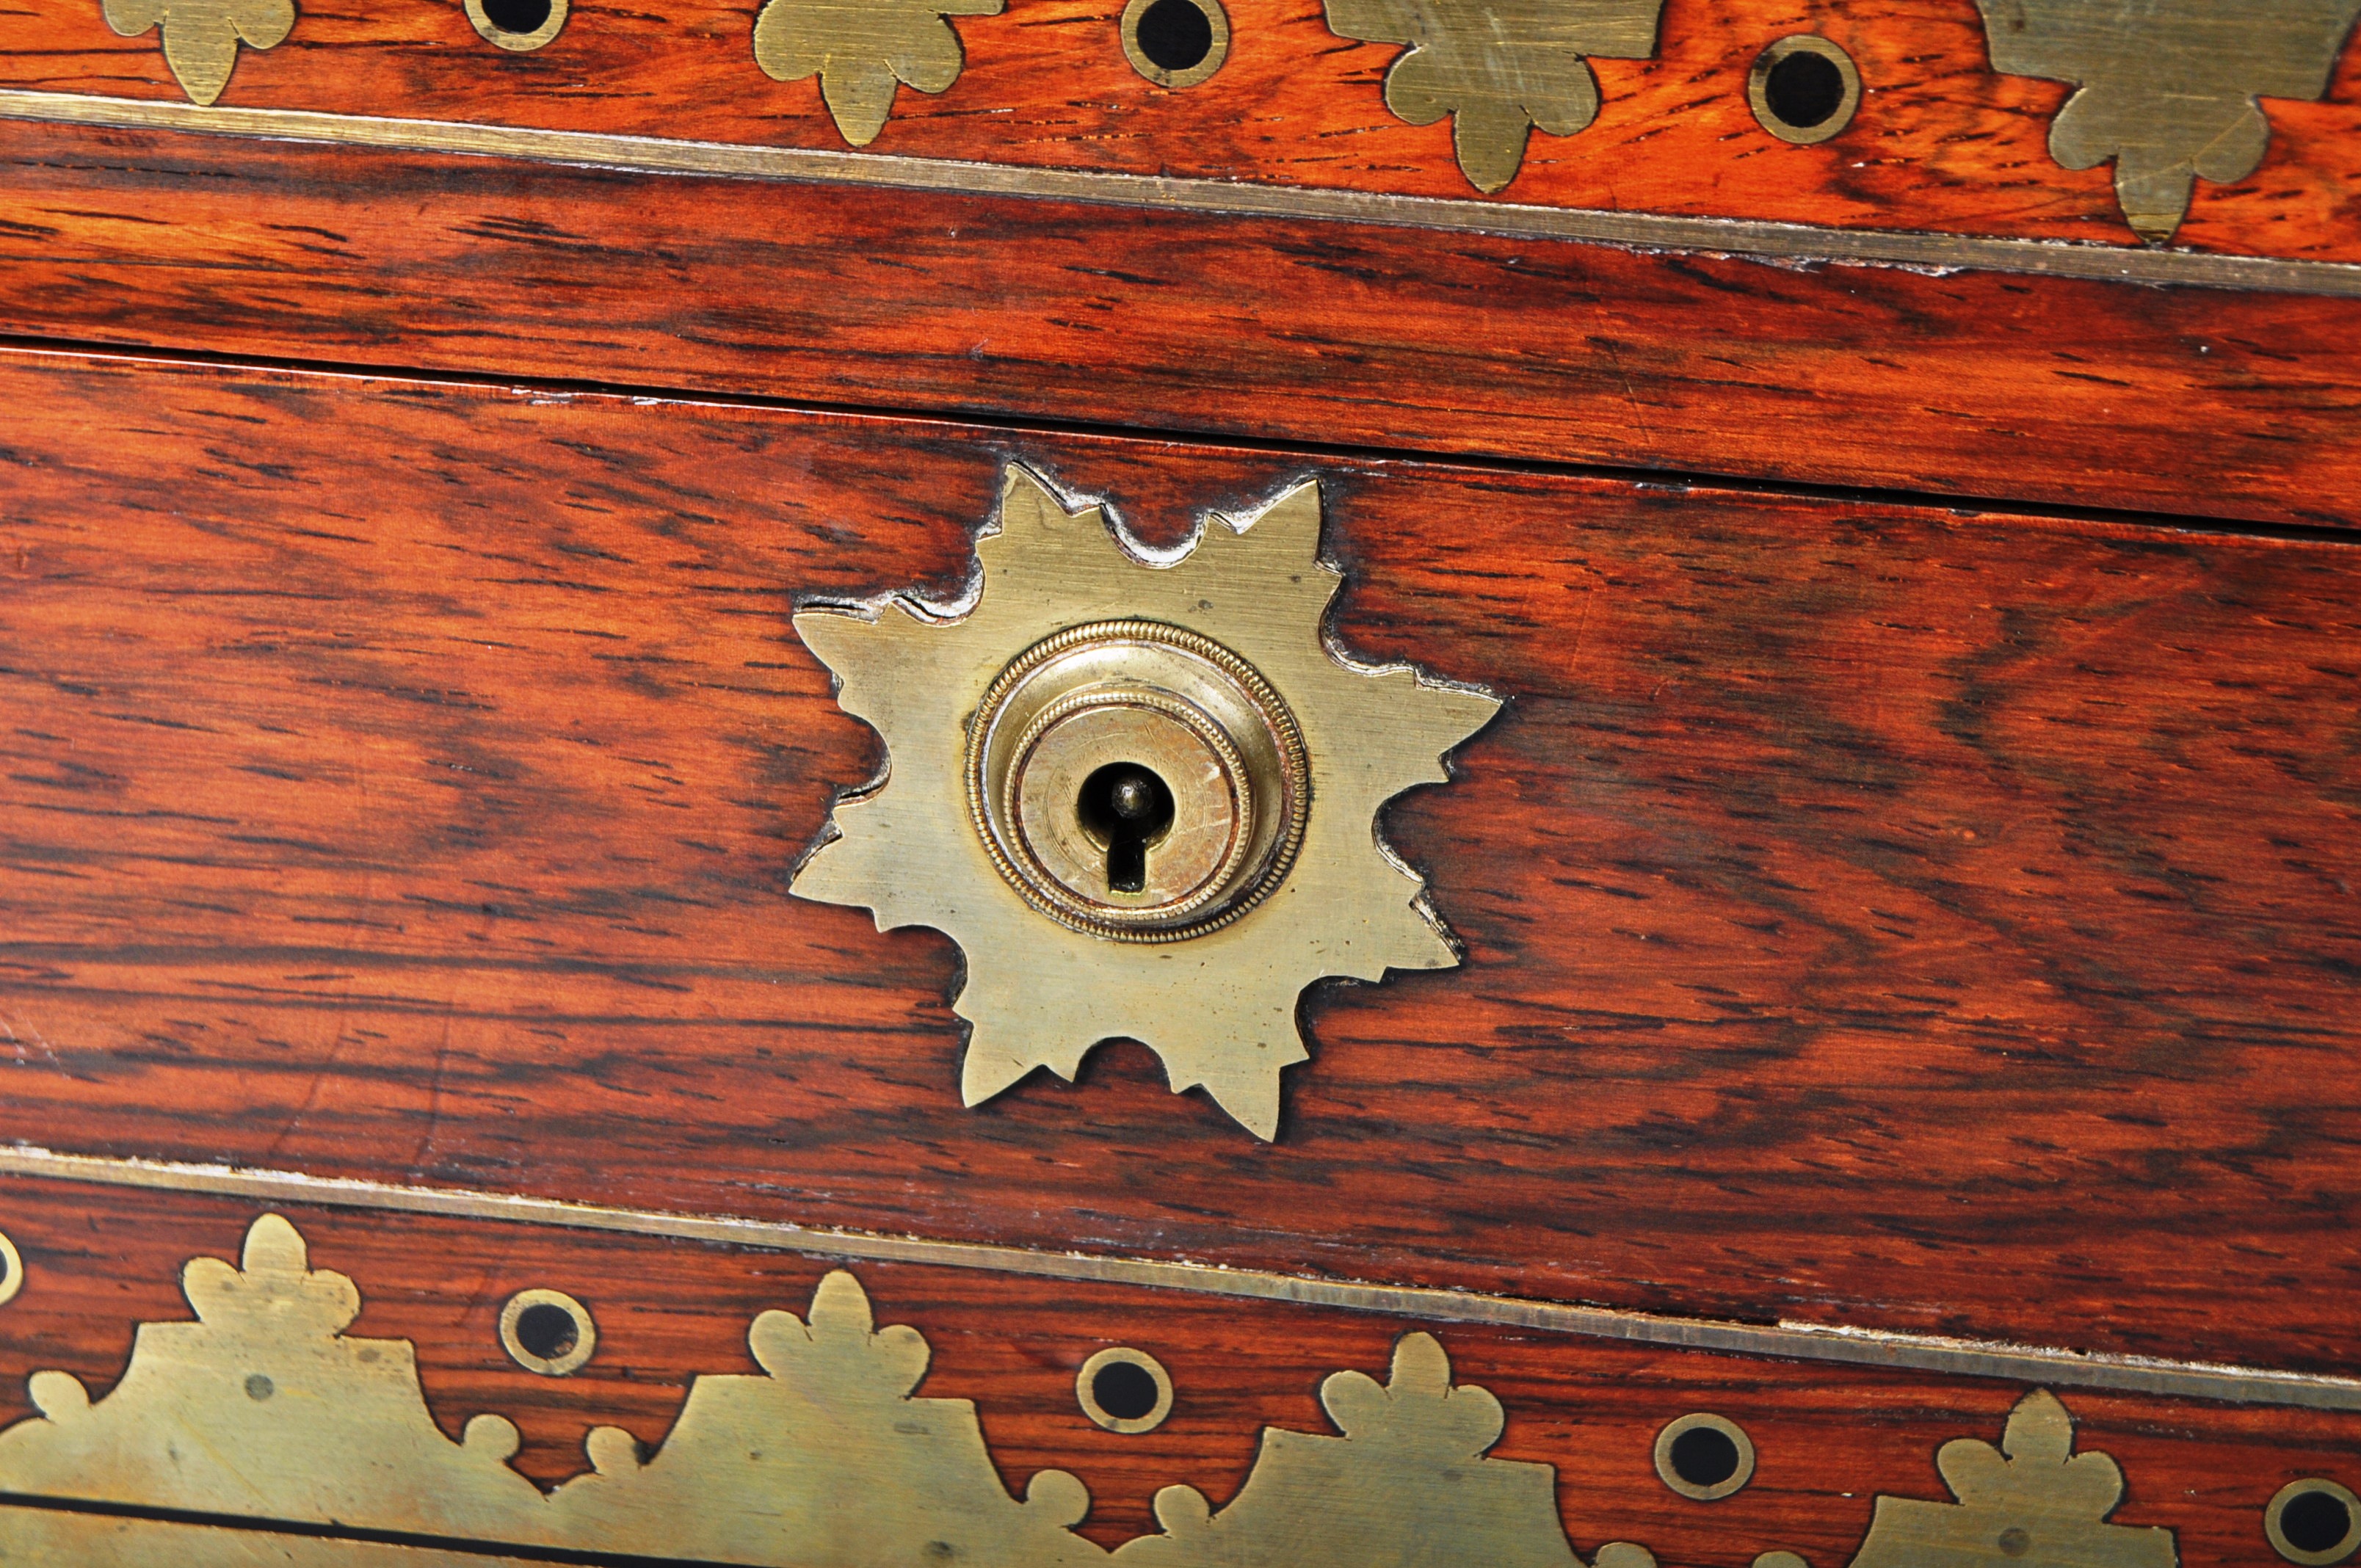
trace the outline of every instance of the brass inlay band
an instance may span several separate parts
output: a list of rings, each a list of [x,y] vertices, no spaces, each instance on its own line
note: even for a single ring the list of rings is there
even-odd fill
[[[0,1431],[0,1495],[194,1519],[247,1520],[267,1538],[273,1523],[438,1543],[563,1552],[568,1557],[777,1568],[852,1568],[950,1561],[978,1568],[1083,1568],[1107,1554],[1071,1532],[1090,1504],[1084,1484],[1062,1471],[1037,1471],[1018,1498],[996,1474],[972,1401],[918,1396],[929,1349],[915,1328],[876,1325],[866,1292],[849,1272],[831,1271],[800,1312],[771,1309],[752,1319],[745,1337],[758,1374],[700,1373],[670,1431],[652,1453],[623,1428],[594,1426],[583,1440],[588,1467],[546,1495],[509,1464],[522,1443],[518,1426],[500,1413],[469,1413],[455,1442],[429,1413],[411,1342],[348,1334],[364,1299],[351,1277],[312,1266],[305,1239],[284,1216],[266,1212],[249,1226],[239,1262],[200,1255],[181,1271],[193,1320],[142,1322],[123,1376],[100,1398],[67,1372],[36,1371],[27,1388],[38,1415]],[[16,1534],[23,1516],[0,1505],[0,1561],[30,1562]],[[249,1556],[199,1559],[205,1568],[266,1561],[249,1535]],[[113,1561],[85,1548],[54,1558],[89,1568]],[[322,1545],[303,1560],[333,1563],[341,1554]],[[142,1563],[187,1563],[159,1546]]]
[[[780,1222],[617,1207],[459,1189],[417,1187],[287,1171],[86,1156],[21,1146],[0,1148],[0,1174],[287,1203],[531,1224],[782,1251],[836,1259],[889,1261],[1317,1306],[1446,1322],[1477,1322],[1623,1342],[2178,1398],[2361,1412],[2361,1379],[1792,1322],[1759,1326],[1664,1316],[1450,1289],[1350,1282],[1179,1261],[873,1234]]]
[[[1553,1464],[1493,1457],[1508,1412],[1485,1387],[1457,1381],[1444,1344],[1424,1331],[1397,1336],[1386,1381],[1346,1368],[1319,1384],[1331,1432],[1265,1425],[1245,1479],[1221,1506],[1193,1485],[1165,1485],[1152,1500],[1158,1530],[1109,1549],[1074,1532],[1092,1505],[1086,1484],[1066,1470],[1039,1469],[1012,1493],[971,1399],[924,1392],[932,1349],[917,1327],[879,1324],[867,1291],[850,1271],[830,1270],[802,1310],[762,1310],[745,1335],[759,1373],[698,1373],[669,1431],[651,1448],[624,1428],[595,1426],[583,1440],[588,1466],[546,1493],[511,1466],[521,1430],[500,1413],[472,1413],[455,1442],[428,1409],[412,1342],[348,1334],[364,1304],[357,1280],[312,1265],[307,1242],[285,1215],[266,1212],[249,1225],[238,1262],[201,1255],[180,1277],[193,1318],[141,1322],[122,1376],[101,1397],[66,1371],[38,1370],[27,1382],[37,1414],[0,1431],[0,1559],[107,1565],[160,1562],[229,1568],[262,1562],[337,1568],[357,1560],[338,1538],[363,1535],[361,1561],[391,1564],[377,1543],[456,1551],[750,1568],[861,1568],[947,1561],[990,1568],[1287,1568],[1312,1562],[1370,1568],[1658,1568],[1644,1545],[1610,1540],[1586,1561],[1568,1538]],[[2019,1399],[1998,1446],[1972,1438],[1945,1442],[1935,1457],[1956,1504],[1881,1493],[1854,1568],[1946,1568],[2022,1561],[2022,1568],[2178,1568],[2172,1531],[2106,1522],[2125,1495],[2123,1471],[2105,1453],[2076,1450],[2071,1413],[2046,1388]],[[1772,1551],[1754,1568],[1795,1568],[1795,1554]],[[135,1542],[120,1533],[126,1515],[147,1528]]]
[[[9,89],[0,90],[0,117],[120,129],[154,129],[359,147],[387,151],[491,157],[633,172],[798,181],[988,197],[1024,197],[1209,215],[1345,223],[1737,257],[1933,269],[1975,269],[2024,275],[2361,299],[2361,265],[1909,231],[1848,229],[1763,221],[1699,218],[1178,178],[434,121],[218,106]]]

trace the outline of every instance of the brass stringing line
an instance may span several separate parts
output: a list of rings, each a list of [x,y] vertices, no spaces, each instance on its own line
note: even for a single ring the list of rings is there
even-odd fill
[[[1326,221],[1788,261],[1896,267],[1939,271],[1975,269],[2097,280],[2361,299],[2361,265],[1912,231],[1870,231],[1763,221],[1683,217],[1222,181],[996,165],[956,160],[300,111],[225,107],[14,89],[0,90],[0,117],[121,129],[159,129],[364,147],[391,151],[493,157],[633,172],[791,181],[981,196],[1028,197],[1214,215]]]
[[[1439,1321],[1478,1323],[1699,1350],[2113,1390],[2161,1397],[2361,1412],[2361,1380],[2213,1364],[2069,1351],[1795,1322],[1759,1326],[1662,1316],[1472,1292],[1334,1281],[1177,1261],[1042,1251],[997,1245],[896,1236],[726,1217],[678,1214],[454,1189],[436,1189],[225,1166],[81,1156],[22,1145],[0,1147],[0,1175],[316,1206],[524,1223],[796,1253],[837,1259],[916,1264],[1315,1306]]]

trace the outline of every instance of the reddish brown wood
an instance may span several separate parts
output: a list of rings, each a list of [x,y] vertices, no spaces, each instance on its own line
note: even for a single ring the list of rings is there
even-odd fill
[[[1668,0],[1654,60],[1596,60],[1602,115],[1579,136],[1532,137],[1524,171],[1501,198],[1541,204],[1835,225],[2134,243],[2115,204],[2109,169],[2066,170],[2048,152],[2048,123],[2069,92],[2064,83],[1994,74],[1971,0]],[[1038,166],[1078,167],[1449,197],[1476,195],[1453,161],[1448,125],[1409,126],[1383,107],[1381,80],[1398,47],[1351,42],[1329,32],[1319,0],[1233,0],[1230,61],[1204,86],[1172,93],[1146,82],[1120,54],[1116,0],[1025,0],[996,16],[961,19],[968,66],[939,98],[903,89],[875,152]],[[307,11],[285,45],[241,57],[225,104],[817,148],[843,147],[813,82],[774,83],[753,61],[752,0],[706,0],[653,11],[612,0],[583,0],[555,44],[522,57],[484,43],[446,0],[384,0],[363,10]],[[2275,135],[2265,164],[2245,181],[2203,188],[2175,244],[2233,252],[2360,260],[2361,51],[2350,51],[2324,102],[2269,102]],[[91,5],[20,6],[0,16],[0,85],[180,100],[154,33],[120,39]],[[1746,103],[1747,70],[1764,45],[1795,31],[1820,31],[1854,53],[1868,92],[1851,129],[1817,148],[1786,145],[1760,128]]]
[[[13,1044],[0,1136],[99,1154],[176,1157],[1065,1248],[1116,1250],[1720,1315],[1813,1319],[2310,1368],[2361,1366],[2345,1299],[2361,1277],[2353,1238],[2355,739],[2361,561],[2349,547],[1579,478],[590,396],[9,355],[0,365],[9,477],[0,540],[0,1020]],[[1495,685],[1510,706],[1459,758],[1459,783],[1406,796],[1388,820],[1469,950],[1466,969],[1309,993],[1312,1064],[1291,1070],[1281,1139],[1261,1146],[1197,1097],[1172,1097],[1139,1047],[1104,1047],[1079,1088],[1038,1079],[978,1112],[958,1106],[954,947],[785,890],[835,790],[871,776],[879,752],[787,626],[796,598],[957,586],[1008,455],[1115,506],[1153,537],[1317,473],[1348,580],[1335,629],[1357,652]]]
[[[828,402],[1067,420],[1227,436],[1500,456],[2342,526],[2361,517],[2361,438],[2349,373],[2361,343],[2361,302],[1846,267],[1807,272],[1754,262],[1349,225],[1196,218],[1102,207],[564,170],[474,159],[397,157],[205,137],[109,135],[0,122],[0,331],[353,364],[782,395]]]
[[[1082,1476],[1094,1497],[1084,1532],[1108,1545],[1156,1530],[1149,1504],[1159,1486],[1185,1482],[1223,1503],[1244,1480],[1264,1426],[1332,1432],[1315,1396],[1326,1375],[1352,1367],[1383,1377],[1396,1335],[1424,1327],[1444,1343],[1457,1382],[1492,1390],[1510,1418],[1495,1456],[1554,1465],[1566,1530],[1586,1553],[1612,1539],[1641,1541],[1665,1562],[1702,1568],[1746,1568],[1760,1552],[1783,1548],[1835,1565],[1859,1547],[1876,1493],[1948,1500],[1932,1455],[1953,1437],[1994,1440],[2024,1385],[1630,1346],[1580,1338],[940,1268],[853,1263],[881,1321],[915,1325],[933,1350],[922,1396],[971,1398],[1010,1486],[1052,1466]],[[458,1221],[281,1207],[308,1237],[312,1265],[353,1277],[365,1304],[351,1333],[412,1340],[433,1410],[448,1433],[487,1409],[511,1417],[526,1435],[518,1466],[545,1486],[587,1470],[581,1440],[593,1425],[620,1424],[652,1445],[664,1437],[696,1375],[754,1372],[743,1338],[754,1314],[775,1307],[803,1314],[829,1260]],[[189,1318],[174,1282],[188,1256],[236,1257],[252,1203],[12,1180],[0,1185],[0,1223],[26,1254],[27,1288],[0,1312],[0,1421],[30,1416],[22,1379],[38,1368],[71,1370],[100,1395],[122,1372],[134,1322]],[[2360,1417],[2061,1389],[2082,1448],[2109,1452],[2125,1469],[2129,1490],[2115,1522],[2173,1528],[2187,1568],[2263,1562],[2262,1507],[2290,1479],[2361,1475]],[[1681,1499],[1655,1478],[1649,1453],[1664,1422],[1699,1409],[1738,1420],[1758,1446],[1757,1479],[1736,1496],[1708,1506]],[[598,1330],[598,1353],[577,1376],[552,1380],[521,1371],[499,1349],[497,1314],[511,1292],[534,1286],[562,1288],[589,1307]],[[1168,1365],[1177,1391],[1173,1417],[1153,1433],[1118,1437],[1090,1425],[1073,1398],[1079,1364],[1109,1343],[1144,1348]]]

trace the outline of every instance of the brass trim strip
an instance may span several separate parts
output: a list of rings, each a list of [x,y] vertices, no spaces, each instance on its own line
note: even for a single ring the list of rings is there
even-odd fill
[[[242,108],[9,89],[0,90],[0,117],[118,129],[158,129],[362,147],[390,151],[492,157],[634,172],[798,181],[988,197],[1027,197],[1213,215],[1337,222],[1799,262],[1883,266],[1940,272],[1971,269],[2092,280],[2225,289],[2361,299],[2361,265],[2038,240],[1627,213],[1220,181],[987,164],[958,160],[286,110]]]
[[[2207,1400],[2361,1412],[2361,1379],[1785,1321],[1766,1326],[1680,1318],[1450,1289],[1346,1282],[1186,1262],[873,1234],[775,1222],[622,1208],[456,1189],[428,1188],[217,1165],[82,1156],[21,1145],[0,1147],[0,1175],[299,1204],[533,1224],[796,1253],[835,1259],[925,1265],[1307,1305],[1436,1321],[1477,1323],[1683,1348]]]

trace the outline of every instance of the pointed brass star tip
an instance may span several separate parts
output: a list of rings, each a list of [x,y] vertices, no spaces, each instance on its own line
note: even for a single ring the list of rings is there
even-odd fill
[[[888,756],[883,783],[837,803],[831,839],[806,859],[792,885],[797,896],[871,908],[881,929],[928,926],[955,938],[969,964],[955,1010],[972,1025],[961,1093],[973,1106],[1044,1068],[1071,1080],[1096,1044],[1127,1036],[1156,1051],[1176,1092],[1198,1087],[1264,1140],[1279,1133],[1281,1070],[1309,1057],[1294,1017],[1302,989],[1331,975],[1380,981],[1389,969],[1448,969],[1461,960],[1418,875],[1378,839],[1376,812],[1408,787],[1446,781],[1444,755],[1489,721],[1501,699],[1472,686],[1437,684],[1405,665],[1365,665],[1331,642],[1323,620],[1344,576],[1321,558],[1322,496],[1317,480],[1298,482],[1237,515],[1207,512],[1193,540],[1170,554],[1142,551],[1100,503],[1065,498],[1022,466],[1008,466],[995,517],[976,541],[979,575],[967,602],[947,609],[894,598],[855,609],[807,609],[795,616],[796,632],[838,678],[840,706],[878,729]]]

